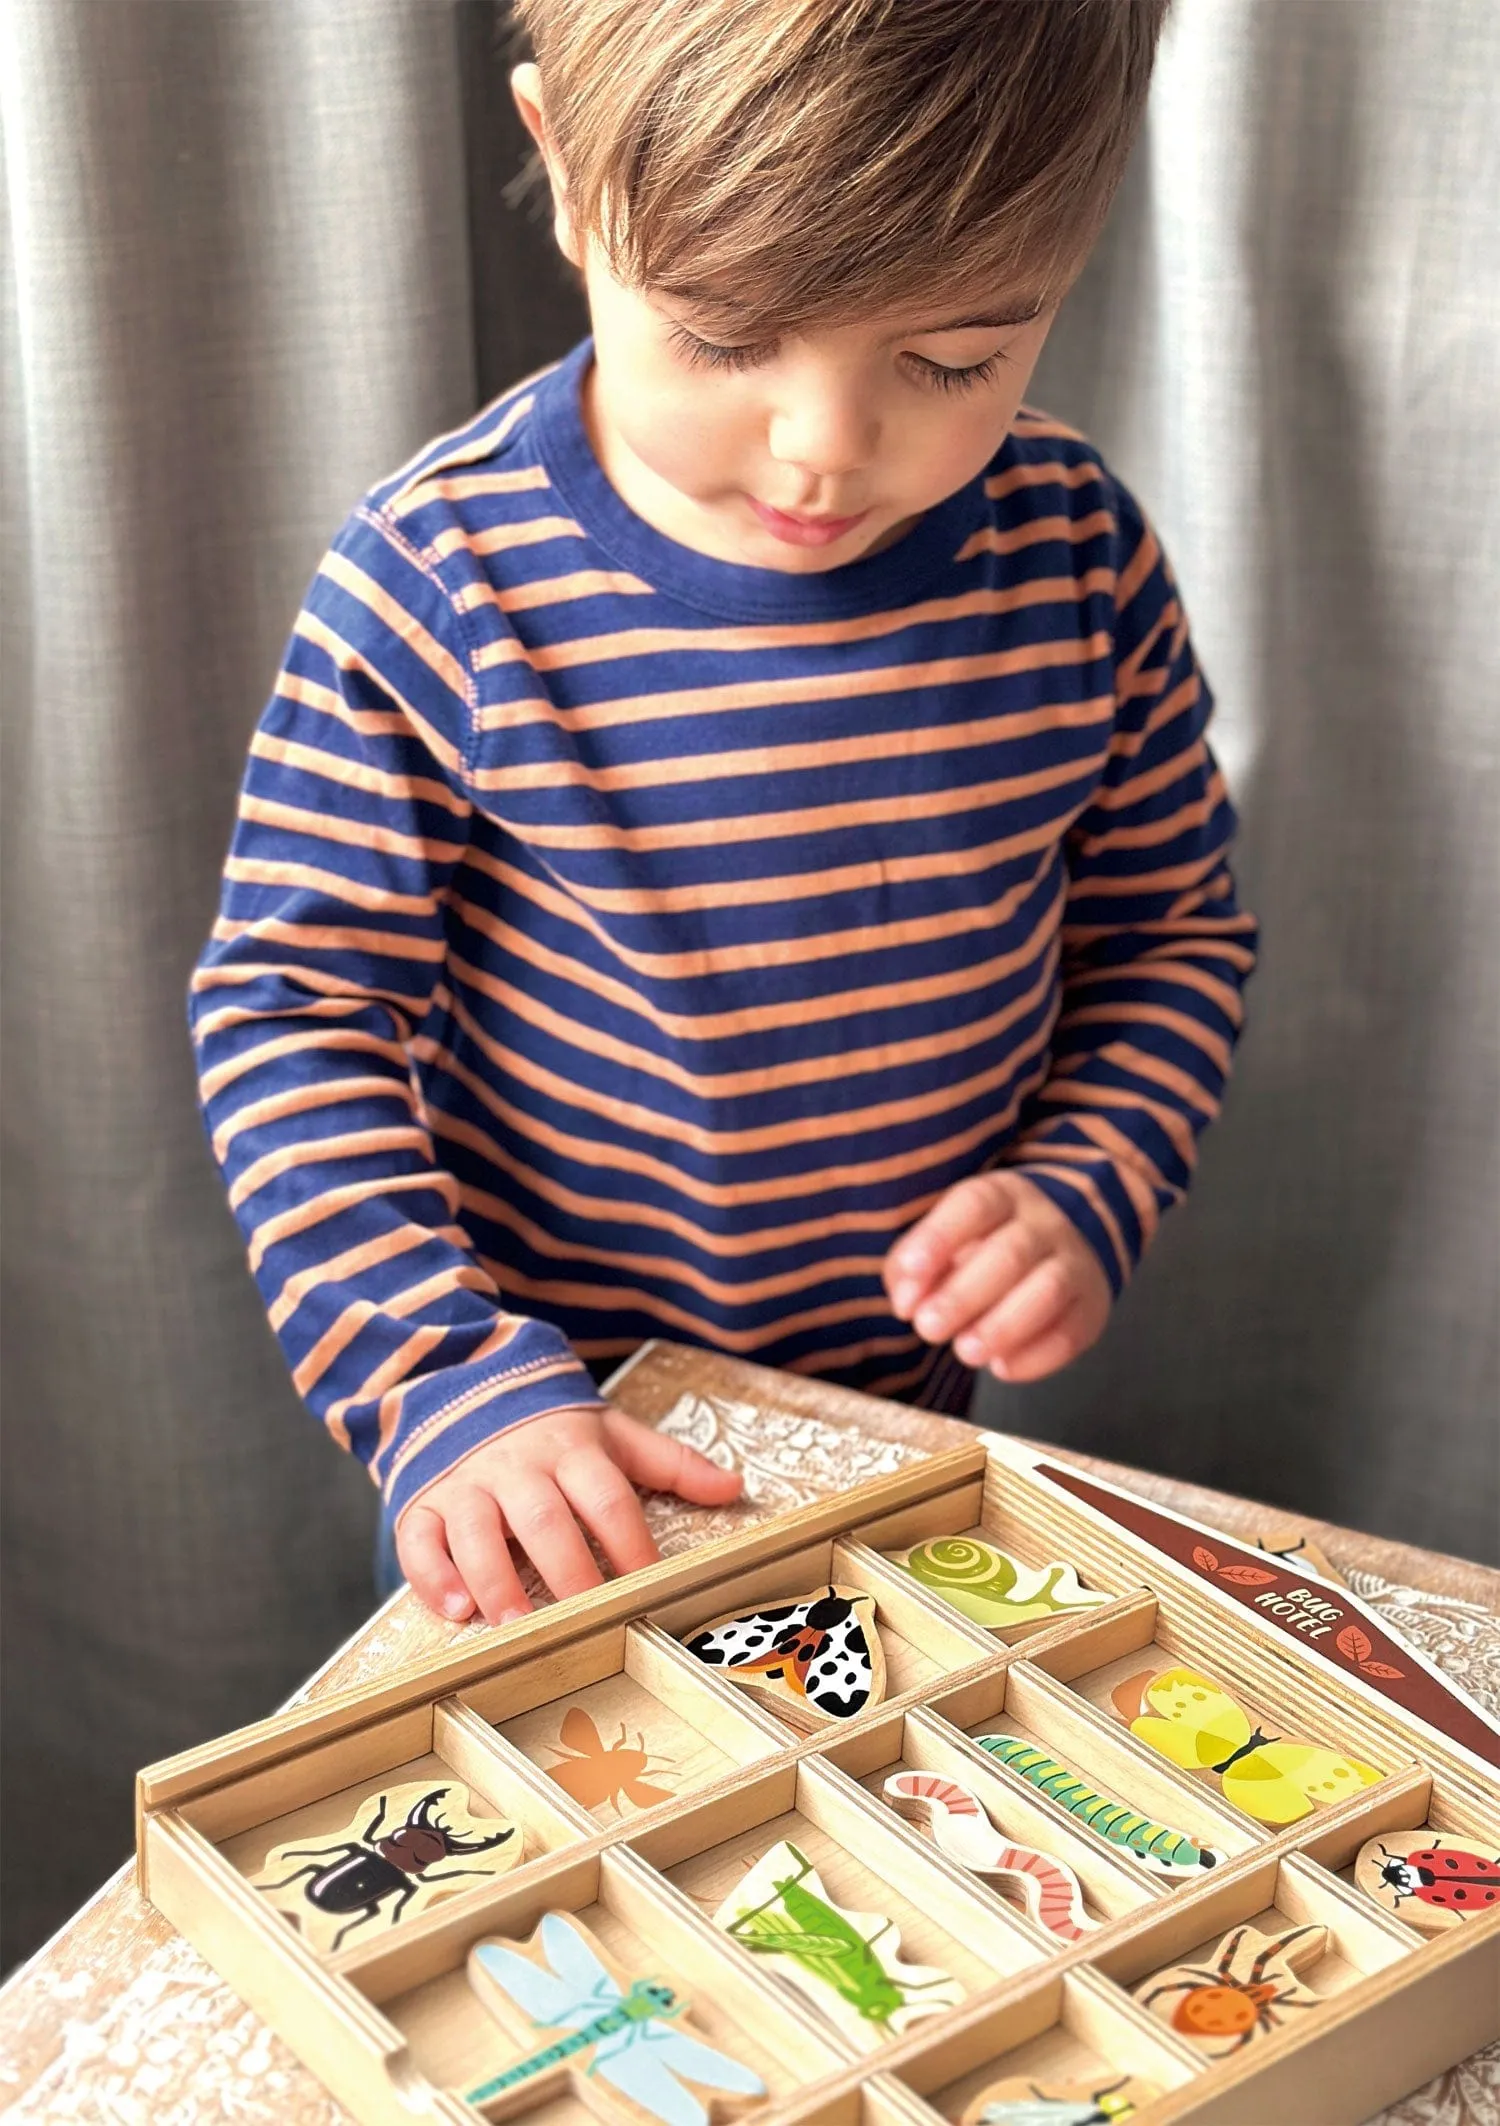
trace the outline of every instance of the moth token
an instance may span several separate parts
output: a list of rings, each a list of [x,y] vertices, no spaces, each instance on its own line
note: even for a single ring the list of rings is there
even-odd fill
[[[1158,2086],[1127,2075],[1054,2083],[1013,2076],[985,2087],[964,2111],[959,2126],[1111,2126],[1129,2119],[1161,2093]]]
[[[1421,1932],[1435,1934],[1500,1906],[1500,1848],[1471,1837],[1435,1832],[1428,1826],[1415,1830],[1385,1833],[1363,1844],[1354,1863],[1355,1883],[1381,1906]]]
[[[935,1539],[889,1555],[890,1560],[967,1617],[1004,1636],[1019,1637],[1044,1627],[1060,1617],[1095,1608],[1109,1601],[1107,1593],[1083,1589],[1072,1564],[1056,1561],[1035,1569],[1024,1566],[1001,1549],[977,1537],[959,1536]]]
[[[788,1722],[806,1731],[854,1717],[882,1701],[885,1687],[885,1658],[876,1624],[875,1598],[857,1588],[831,1585],[802,1599],[757,1610],[727,1612],[686,1638],[687,1649],[705,1664],[723,1672],[728,1680],[770,1703]]]

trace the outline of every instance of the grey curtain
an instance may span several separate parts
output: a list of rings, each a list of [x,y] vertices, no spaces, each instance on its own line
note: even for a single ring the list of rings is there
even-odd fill
[[[369,1608],[373,1493],[299,1410],[261,1311],[197,1121],[182,995],[213,907],[243,756],[307,578],[351,501],[437,431],[574,342],[588,319],[549,226],[501,200],[528,142],[509,100],[503,16],[486,0],[0,0],[0,113],[5,131],[4,1523],[6,1956],[31,1947],[128,1850],[135,1766],[269,1709]],[[1243,879],[1268,933],[1240,1072],[1191,1206],[1173,1219],[1100,1351],[1056,1384],[983,1400],[990,1418],[1471,1555],[1495,1557],[1495,928],[1496,507],[1500,17],[1482,0],[1178,0],[1145,138],[1102,249],[1060,323],[1032,397],[1088,428],[1140,491],[1170,546],[1220,704],[1219,741],[1245,817]],[[70,1831],[48,1847],[20,1834],[40,1793]]]

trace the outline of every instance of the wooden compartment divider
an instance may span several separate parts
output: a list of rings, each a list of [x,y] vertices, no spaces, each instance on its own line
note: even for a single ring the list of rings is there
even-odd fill
[[[949,2126],[986,2079],[1098,2062],[1159,2086],[1141,2126],[1349,2126],[1500,2032],[1500,1909],[1429,1938],[1383,1909],[1349,1878],[1367,1838],[1427,1827],[1492,1846],[1500,1828],[1500,1780],[1392,1703],[1374,1703],[1245,1612],[1226,1610],[1171,1558],[1160,1567],[1095,1511],[1044,1482],[1016,1443],[976,1441],[465,1641],[459,1650],[146,1769],[138,1785],[142,1887],[362,2122],[476,2126],[465,2100],[490,2027],[465,1975],[470,1948],[489,1935],[524,1942],[548,1910],[575,1914],[678,1975],[717,2044],[738,2030],[772,2091],[751,2113],[758,2126]],[[522,1861],[324,1955],[247,1878],[256,1854],[389,1784],[447,1774],[521,1827]],[[830,2019],[712,1917],[731,1885],[780,1836],[803,1838],[835,1904],[897,1919],[905,1959],[949,1967],[966,1997],[893,2036]],[[1149,1749],[1108,1701],[1136,1658],[1214,1675],[1264,1721],[1377,1766],[1381,1779],[1281,1829],[1240,1813],[1214,1783]],[[834,1581],[872,1594],[890,1668],[885,1700],[806,1733],[689,1653],[682,1640],[709,1618],[810,1595]],[[1210,2060],[1130,1992],[1244,1924],[1328,1927],[1323,1990],[1306,2012],[1228,2059]],[[1008,1835],[1073,1867],[1097,1925],[1060,1942],[883,1800],[881,1783],[895,1765],[964,1780]],[[1107,1600],[1008,1645],[893,1564],[885,1552],[977,1527],[1028,1564],[1064,1558]],[[1151,1875],[973,1740],[985,1731],[1018,1733],[1114,1798],[1221,1849],[1225,1859],[1188,1881]],[[574,2079],[575,2101],[546,2103],[547,2125],[641,2126],[601,2078]],[[556,1770],[614,1752],[663,1766],[632,1801],[625,1785]],[[530,2098],[510,2089],[493,2116],[527,2117]]]

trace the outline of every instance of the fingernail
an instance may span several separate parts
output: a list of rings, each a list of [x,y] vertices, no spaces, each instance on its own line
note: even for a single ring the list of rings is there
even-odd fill
[[[942,1308],[927,1306],[919,1310],[912,1324],[924,1339],[934,1342],[940,1339],[946,1327],[947,1317]]]
[[[904,1319],[908,1318],[919,1294],[920,1288],[915,1279],[907,1278],[897,1282],[894,1287],[891,1302],[893,1311],[898,1318]]]
[[[468,1616],[474,1607],[471,1598],[462,1592],[454,1591],[445,1597],[443,1603],[443,1612],[447,1617],[457,1620]]]
[[[1009,1367],[1005,1361],[997,1358],[991,1360],[989,1369],[994,1376],[1003,1381],[1008,1381],[1010,1377]]]
[[[527,1614],[526,1610],[519,1608],[513,1608],[503,1611],[497,1622],[502,1627],[520,1619]]]
[[[984,1342],[979,1336],[966,1334],[955,1341],[953,1348],[959,1359],[966,1364],[975,1365],[983,1359],[985,1350]]]

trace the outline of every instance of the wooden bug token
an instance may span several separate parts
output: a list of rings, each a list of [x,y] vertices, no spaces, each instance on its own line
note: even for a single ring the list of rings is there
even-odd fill
[[[1188,1668],[1174,1667],[1155,1672],[1147,1671],[1119,1684],[1110,1696],[1114,1709],[1138,1738],[1175,1765],[1221,1778],[1225,1798],[1258,1822],[1277,1825],[1295,1822],[1318,1807],[1341,1801],[1381,1779],[1380,1771],[1342,1753],[1313,1743],[1265,1734],[1224,1684],[1210,1676]]]
[[[976,1537],[958,1536],[935,1539],[888,1555],[893,1563],[966,1616],[1006,1638],[1014,1639],[1046,1627],[1059,1617],[1095,1608],[1109,1601],[1109,1594],[1083,1588],[1071,1563],[1054,1561],[1036,1569],[1024,1566],[999,1547]]]
[[[1129,2119],[1162,2093],[1157,2086],[1129,2075],[1046,2083],[1015,2076],[986,2086],[962,2113],[960,2126],[1112,2126]]]
[[[780,1841],[761,1857],[715,1911],[713,1921],[755,1957],[765,1959],[840,2027],[865,2046],[901,2032],[915,2022],[958,2004],[964,1997],[959,1981],[936,1968],[904,1962],[899,1955],[900,1933],[888,1916],[845,1909],[833,1903],[810,1860],[790,1841]]]
[[[886,1671],[873,1597],[854,1587],[830,1585],[793,1602],[723,1614],[689,1635],[684,1644],[695,1657],[770,1706],[791,1724],[807,1732],[852,1718],[883,1700]]]
[[[1500,1907],[1500,1847],[1469,1836],[1434,1832],[1429,1825],[1415,1830],[1385,1833],[1365,1843],[1355,1858],[1355,1884],[1383,1907],[1423,1933],[1435,1934]]]
[[[396,1785],[362,1798],[354,1814],[327,1838],[310,1843],[292,1839],[273,1848],[250,1881],[323,1953],[336,1953],[351,1932],[371,1922],[387,1929],[477,1879],[504,1874],[521,1860],[525,1841],[519,1827],[474,1804],[467,1787],[459,1783],[422,1781]]]
[[[897,1812],[928,1827],[935,1845],[972,1872],[1015,1881],[1029,1917],[1060,1941],[1077,1941],[1095,1924],[1085,1913],[1080,1885],[1074,1873],[1061,1862],[1025,1846],[1014,1844],[995,1828],[977,1792],[961,1779],[905,1768],[885,1779],[882,1792]]]
[[[1281,2028],[1289,2011],[1315,2006],[1321,1997],[1297,1978],[1296,1971],[1316,1963],[1328,1948],[1328,1929],[1319,1925],[1303,1926],[1272,1938],[1245,1924],[1221,1937],[1212,1965],[1178,1964],[1156,1973],[1134,1989],[1135,1998],[1162,2022],[1217,2060]]]
[[[580,2074],[611,2089],[612,2108],[621,2103],[631,2120],[660,2122],[660,2126],[704,2126],[724,2108],[736,2109],[768,2093],[762,2078],[750,2068],[691,2034],[690,2003],[660,1977],[621,1975],[591,1931],[571,1914],[547,1912],[531,1939],[523,1944],[491,1938],[475,1944],[467,1959],[467,1976],[475,1995],[522,2051],[520,2058],[465,2093],[470,2106],[486,2105],[521,2088],[543,2099]],[[696,2088],[712,2092],[706,2104],[694,2093]]]

